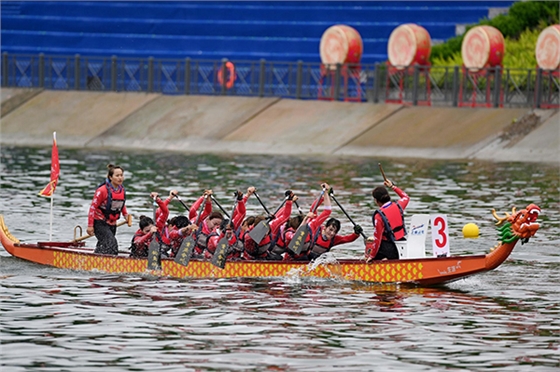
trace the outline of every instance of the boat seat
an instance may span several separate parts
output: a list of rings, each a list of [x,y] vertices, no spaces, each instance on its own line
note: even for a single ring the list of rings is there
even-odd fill
[[[407,231],[407,240],[396,242],[397,248],[399,252],[399,259],[410,258],[426,258],[425,249],[425,242],[430,219],[430,214],[414,214],[411,219],[410,225]]]

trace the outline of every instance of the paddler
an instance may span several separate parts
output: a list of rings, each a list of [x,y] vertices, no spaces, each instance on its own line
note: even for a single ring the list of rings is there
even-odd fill
[[[395,241],[405,240],[406,232],[404,218],[404,211],[410,200],[408,195],[400,189],[390,180],[386,179],[383,186],[376,187],[372,192],[372,196],[379,209],[374,212],[372,216],[374,231],[373,239],[369,238],[366,244],[365,253],[366,262],[370,262],[374,260],[395,259],[399,259],[399,253]],[[387,188],[391,189],[398,195],[400,199],[393,203],[389,194]]]

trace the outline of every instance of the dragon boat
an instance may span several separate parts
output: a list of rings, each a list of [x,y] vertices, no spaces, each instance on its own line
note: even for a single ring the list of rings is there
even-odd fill
[[[511,214],[506,212],[505,217],[501,217],[492,209],[492,214],[497,219],[498,243],[488,254],[474,255],[411,258],[406,256],[398,260],[386,260],[367,263],[362,259],[350,259],[326,260],[322,263],[312,262],[254,261],[228,261],[223,269],[215,266],[211,262],[192,259],[186,266],[165,258],[161,260],[161,269],[156,271],[148,269],[148,259],[131,258],[127,255],[111,256],[94,254],[92,248],[86,248],[84,241],[22,243],[9,232],[2,215],[0,215],[0,240],[6,251],[15,257],[36,263],[66,269],[112,273],[143,273],[180,278],[230,278],[299,276],[304,277],[332,278],[355,281],[382,283],[407,283],[423,286],[442,284],[495,269],[507,259],[520,239],[524,244],[536,233],[540,226],[536,221],[541,210],[538,206],[531,204],[518,212],[514,207]]]

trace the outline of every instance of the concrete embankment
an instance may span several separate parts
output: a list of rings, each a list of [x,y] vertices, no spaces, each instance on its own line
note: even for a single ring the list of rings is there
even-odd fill
[[[173,96],[137,93],[110,93],[13,89],[2,89],[1,143],[13,145],[50,145],[55,130],[60,147],[124,148],[163,150],[202,153],[279,154],[316,154],[349,156],[402,157],[442,159],[479,159],[501,161],[560,162],[560,116],[558,110],[500,109],[478,108],[418,107],[384,104],[294,100],[273,98],[198,96]],[[537,118],[530,126],[523,124],[528,113]]]

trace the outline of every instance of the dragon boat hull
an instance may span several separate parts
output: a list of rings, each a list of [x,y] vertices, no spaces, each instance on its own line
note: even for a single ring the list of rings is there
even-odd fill
[[[94,254],[93,249],[85,247],[83,242],[40,242],[32,244],[20,243],[18,239],[12,236],[0,214],[0,240],[6,251],[15,257],[36,263],[65,269],[114,273],[145,273],[178,278],[229,278],[297,276],[302,277],[331,278],[355,281],[382,283],[407,283],[419,285],[433,285],[449,282],[494,269],[507,260],[518,240],[518,237],[498,244],[490,253],[483,255],[458,256],[376,261],[368,264],[364,260],[350,259],[341,259],[333,263],[326,263],[315,265],[305,262],[251,261],[229,261],[223,269],[213,266],[211,262],[192,259],[187,266],[180,265],[171,259],[162,259],[161,269],[155,272],[147,269],[147,259],[130,258],[126,255],[110,256]]]

